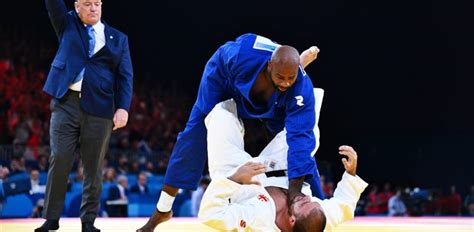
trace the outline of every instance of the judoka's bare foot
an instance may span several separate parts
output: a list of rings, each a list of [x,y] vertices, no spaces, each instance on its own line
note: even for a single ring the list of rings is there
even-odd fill
[[[136,231],[137,232],[153,232],[156,227],[160,224],[171,219],[172,215],[173,215],[172,211],[164,213],[162,213],[155,209],[154,213],[153,214],[149,219],[145,225]]]
[[[303,68],[304,70],[304,68],[315,60],[316,60],[319,52],[320,51],[318,47],[314,46],[313,46],[309,48],[302,53],[301,52],[300,58],[300,62]]]

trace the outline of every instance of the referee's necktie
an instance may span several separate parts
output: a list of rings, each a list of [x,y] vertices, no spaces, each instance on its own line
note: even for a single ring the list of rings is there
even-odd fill
[[[86,28],[88,33],[89,39],[89,57],[93,57],[92,56],[94,53],[95,45],[96,41],[95,38],[94,29],[91,25],[87,25]],[[85,69],[86,68],[83,68],[73,81],[72,83],[76,83],[82,80],[84,75]]]

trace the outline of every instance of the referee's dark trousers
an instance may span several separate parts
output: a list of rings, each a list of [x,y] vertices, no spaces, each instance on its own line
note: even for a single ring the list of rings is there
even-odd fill
[[[82,202],[80,209],[80,217],[82,223],[94,223],[99,208],[100,196],[102,189],[102,166],[105,154],[106,154],[113,125],[113,121],[110,119],[93,116],[83,111],[80,106],[80,93],[69,90],[65,96],[59,100],[54,98],[52,99],[51,104],[50,137],[51,155],[49,160],[50,166],[48,173],[44,211],[44,215],[45,219],[59,220],[61,213],[63,209],[69,174],[72,168],[74,160],[74,152],[78,144],[80,144],[80,159],[83,165],[84,171]]]

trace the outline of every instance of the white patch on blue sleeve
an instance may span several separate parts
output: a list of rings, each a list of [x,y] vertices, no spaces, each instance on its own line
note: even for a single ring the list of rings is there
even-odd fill
[[[282,45],[275,43],[269,39],[261,36],[256,36],[256,38],[253,48],[259,50],[263,50],[272,52]]]

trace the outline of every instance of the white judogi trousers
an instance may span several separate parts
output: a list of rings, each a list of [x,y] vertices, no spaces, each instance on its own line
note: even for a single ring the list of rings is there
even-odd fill
[[[229,176],[229,173],[241,165],[251,160],[252,158],[248,153],[244,151],[244,126],[242,122],[238,117],[237,112],[236,105],[233,99],[229,99],[216,105],[206,118],[205,123],[207,128],[208,160],[210,176],[212,180],[217,176]],[[257,158],[254,158],[253,160],[267,164],[267,171],[278,170],[287,170],[287,159],[288,145],[286,141],[286,129],[276,135],[273,139],[264,149]],[[313,157],[319,146],[319,141],[320,133],[318,125],[320,112],[325,91],[319,88],[314,88],[315,104],[315,109],[316,119],[314,131],[316,142],[316,147],[312,154]]]

